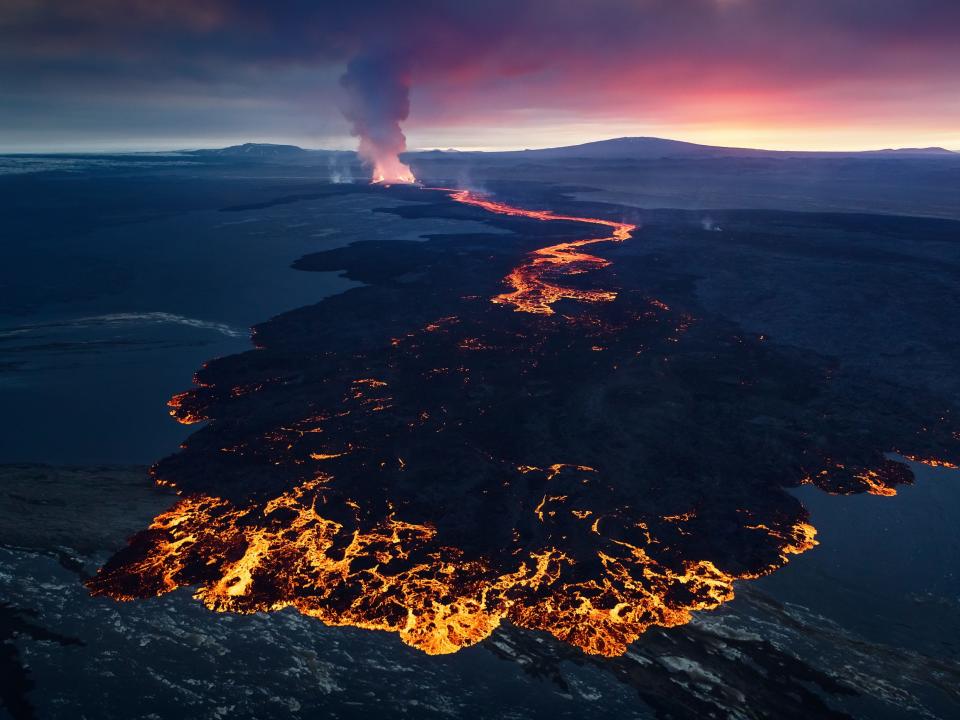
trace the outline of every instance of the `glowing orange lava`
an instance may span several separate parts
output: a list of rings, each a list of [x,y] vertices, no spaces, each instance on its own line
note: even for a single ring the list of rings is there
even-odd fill
[[[544,630],[592,654],[619,655],[651,625],[672,626],[689,622],[692,611],[714,608],[733,598],[733,577],[706,560],[681,562],[678,568],[659,562],[647,547],[616,539],[591,560],[598,565],[600,578],[565,579],[576,572],[577,561],[561,550],[547,547],[511,558],[507,572],[501,562],[464,559],[462,551],[442,544],[432,526],[401,521],[392,515],[382,522],[363,529],[358,505],[347,502],[353,516],[349,523],[333,521],[323,510],[323,486],[333,478],[322,475],[264,504],[240,508],[223,499],[201,495],[188,496],[153,521],[144,557],[123,567],[122,573],[102,571],[89,583],[94,594],[106,594],[120,600],[163,594],[186,584],[197,557],[204,557],[205,577],[193,595],[211,610],[250,613],[291,608],[329,624],[395,632],[406,643],[429,654],[450,654],[487,638],[505,618],[522,627]],[[812,528],[805,526],[788,533],[806,545],[790,546],[784,552],[800,552],[813,545]],[[538,506],[539,522],[551,522]]]
[[[565,221],[599,225],[611,229],[611,235],[562,243],[535,250],[529,259],[511,272],[507,280],[513,291],[493,297],[493,303],[511,305],[518,311],[542,314],[554,314],[553,304],[562,299],[569,299],[590,302],[610,301],[616,297],[616,292],[607,290],[580,290],[556,284],[554,278],[575,275],[608,266],[610,261],[579,251],[585,246],[606,242],[621,242],[631,237],[636,225],[597,218],[562,215],[544,210],[527,210],[481,197],[467,190],[453,191],[450,196],[454,201],[473,206],[498,214],[530,218],[543,221]]]
[[[637,293],[565,288],[558,280],[610,264],[581,250],[587,245],[630,239],[634,224],[521,209],[462,191],[447,190],[454,201],[503,215],[603,226],[610,235],[554,244],[533,252],[506,277],[512,289],[491,299],[528,315],[505,313],[485,303],[462,303],[460,312],[415,325],[386,326],[383,336],[338,356],[338,350],[304,351],[297,334],[278,352],[263,344],[250,365],[231,365],[224,384],[199,376],[195,390],[172,397],[169,411],[181,423],[209,422],[178,454],[154,468],[155,479],[184,495],[87,581],[92,593],[122,600],[155,596],[186,586],[211,611],[250,613],[292,608],[328,624],[389,631],[427,654],[453,653],[487,638],[502,621],[544,631],[591,654],[618,656],[649,627],[686,624],[694,611],[715,608],[733,597],[735,581],[766,575],[818,544],[804,509],[781,491],[804,481],[831,491],[892,495],[912,478],[907,467],[879,456],[871,464],[810,450],[803,425],[795,436],[790,422],[771,424],[753,452],[762,471],[743,488],[770,496],[745,495],[746,510],[721,480],[742,473],[739,451],[701,449],[730,427],[750,437],[759,409],[801,406],[821,431],[825,412],[763,393],[783,373],[793,383],[798,374],[767,359],[769,349],[720,332],[689,349],[693,316]],[[561,299],[613,303],[575,324],[552,314]],[[937,460],[923,443],[905,457],[933,466],[956,467],[960,452]],[[400,161],[381,175],[383,182],[411,182]],[[723,374],[695,363],[724,352]],[[698,413],[702,398],[715,398],[722,413]],[[687,493],[666,492],[690,478]]]
[[[428,654],[452,653],[486,639],[505,619],[520,627],[544,631],[591,654],[618,656],[650,626],[674,626],[688,622],[693,612],[715,608],[734,597],[734,581],[765,575],[816,544],[814,527],[786,516],[746,527],[760,536],[765,549],[760,564],[734,572],[701,555],[682,556],[677,550],[698,514],[691,510],[661,517],[630,510],[619,502],[602,468],[577,462],[500,465],[491,493],[515,486],[528,489],[530,501],[504,506],[515,516],[512,540],[494,553],[467,552],[448,540],[432,521],[414,521],[389,498],[356,499],[357,469],[367,474],[390,472],[384,464],[360,461],[341,475],[337,463],[377,451],[381,443],[339,442],[345,428],[369,427],[382,409],[390,409],[395,383],[378,375],[346,380],[341,405],[268,431],[259,450],[271,463],[290,462],[302,468],[308,478],[287,489],[242,502],[204,493],[187,494],[87,583],[93,593],[124,600],[160,595],[182,587],[195,586],[194,597],[214,612],[268,612],[290,607],[327,624],[393,632],[404,642]],[[461,342],[444,342],[444,335],[460,330],[458,322],[446,317],[389,344],[396,358],[414,359],[422,342],[436,342],[476,354]],[[402,409],[396,411],[411,434],[431,427],[433,410],[415,416]],[[201,419],[179,395],[172,409],[191,420]],[[417,468],[395,456],[396,473],[417,473]],[[230,454],[248,455],[254,449],[240,444]],[[537,526],[537,540],[530,540],[530,525]]]
[[[170,409],[169,414],[178,422],[185,425],[194,424],[206,420],[206,418],[200,415],[196,415],[185,411],[181,411],[182,402],[191,394],[188,392],[183,392],[175,395],[168,401],[167,405]]]
[[[930,467],[950,469],[960,469],[960,466],[954,463],[941,459],[920,457],[913,455],[904,455],[905,458],[911,461],[926,465]]]
[[[371,184],[378,184],[389,185],[398,184],[415,184],[417,180],[413,172],[409,166],[400,161],[398,157],[394,156],[389,158],[384,158],[378,159],[374,166],[371,178]]]

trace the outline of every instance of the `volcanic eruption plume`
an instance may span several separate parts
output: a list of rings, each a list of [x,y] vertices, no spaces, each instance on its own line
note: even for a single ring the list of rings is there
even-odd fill
[[[340,83],[346,92],[343,113],[352,125],[352,133],[359,138],[358,151],[361,159],[372,168],[372,182],[389,184],[398,183],[414,183],[416,179],[410,168],[399,160],[399,154],[406,150],[406,139],[399,124],[409,116],[409,73],[405,63],[387,55],[362,55],[350,61]]]

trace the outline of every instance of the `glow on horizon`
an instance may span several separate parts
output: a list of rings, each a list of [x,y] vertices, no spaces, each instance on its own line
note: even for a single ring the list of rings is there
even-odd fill
[[[507,130],[487,127],[475,128],[424,128],[415,126],[408,131],[410,151],[450,150],[464,152],[497,152],[560,147],[623,137],[652,137],[713,146],[804,152],[851,152],[910,147],[940,147],[960,153],[960,131],[925,130],[921,131],[850,127],[836,128],[776,128],[677,126],[656,126],[625,123],[580,123],[539,128],[526,127]],[[59,139],[53,142],[29,141],[13,144],[0,142],[0,153],[123,153],[146,152],[160,153],[224,147],[246,143],[266,143],[298,145],[303,148],[338,151],[355,151],[355,139],[348,135],[314,136],[212,135],[208,137],[161,138],[131,137],[123,140],[92,137],[77,140]]]
[[[939,147],[960,152],[960,129],[947,130],[942,127],[911,127],[907,126],[867,127],[852,124],[812,127],[777,125],[751,126],[674,123],[642,123],[622,121],[618,122],[587,122],[540,126],[526,125],[512,128],[470,127],[439,127],[427,128],[412,126],[407,133],[410,147],[426,150],[505,151],[567,146],[613,138],[646,136],[713,146],[762,149],[769,150],[826,152],[839,151],[847,152],[909,147]]]
[[[482,3],[380,2],[345,4],[322,2],[231,3],[225,0],[189,4],[181,0],[63,2],[29,0],[0,13],[8,40],[0,53],[0,151],[165,151],[261,140],[341,150],[356,147],[341,113],[344,70],[359,57],[389,57],[410,96],[410,110],[400,119],[410,147],[498,150],[561,146],[617,136],[654,136],[714,145],[805,151],[827,151],[939,146],[960,151],[959,0],[593,0],[587,14],[580,3],[553,3],[543,0],[488,0]]]

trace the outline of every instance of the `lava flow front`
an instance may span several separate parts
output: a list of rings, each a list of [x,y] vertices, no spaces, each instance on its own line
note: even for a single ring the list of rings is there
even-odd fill
[[[582,252],[583,246],[625,240],[636,227],[618,221],[525,210],[463,192],[416,191],[426,201],[395,210],[426,217],[463,217],[451,201],[494,213],[490,220],[534,242],[537,231],[515,217],[603,226],[610,235],[581,239],[583,226],[556,229],[560,241],[524,256],[500,235],[440,236],[417,242],[358,243],[307,258],[303,269],[340,269],[368,284],[324,302],[279,316],[256,328],[257,351],[211,361],[197,373],[197,387],[171,400],[171,414],[184,423],[209,423],[151,471],[183,496],[88,581],[93,593],[123,600],[154,596],[187,586],[212,611],[250,613],[291,607],[327,623],[396,632],[407,643],[428,653],[451,653],[488,637],[502,621],[547,632],[592,654],[621,655],[650,626],[688,622],[693,611],[711,609],[733,596],[733,582],[772,572],[815,545],[806,511],[784,488],[810,483],[831,492],[891,494],[895,486],[911,481],[909,468],[884,456],[893,448],[928,463],[960,463],[960,438],[948,412],[923,402],[916,393],[877,395],[883,388],[845,376],[800,353],[787,353],[713,315],[697,313],[689,279],[665,279],[636,257],[616,288],[585,292],[557,282],[589,270],[604,287],[613,287],[608,261]],[[489,300],[506,274],[512,290]],[[553,303],[584,300],[554,313]]]

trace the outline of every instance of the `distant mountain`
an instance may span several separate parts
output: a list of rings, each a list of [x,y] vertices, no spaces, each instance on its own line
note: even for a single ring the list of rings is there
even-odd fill
[[[208,149],[189,151],[196,155],[234,157],[265,159],[295,158],[308,154],[309,151],[294,145],[288,145],[265,143],[246,143],[239,145],[231,146],[219,149]]]
[[[859,154],[874,155],[927,156],[960,156],[960,154],[941,147],[927,147],[925,148],[910,148],[886,149],[871,151],[864,151]]]
[[[655,159],[753,158],[820,157],[832,158],[855,157],[945,157],[960,158],[960,154],[938,147],[887,149],[868,151],[834,152],[785,151],[715,146],[651,137],[623,137],[562,147],[492,152],[446,150],[413,151],[407,154],[416,157],[441,157],[446,155],[544,159],[599,159],[620,160]],[[266,143],[245,143],[223,148],[188,151],[189,154],[211,157],[258,160],[290,160],[309,159],[327,155],[356,155],[351,151],[308,150],[298,146]]]
[[[541,159],[583,158],[588,159],[649,159],[672,158],[709,158],[732,157],[744,158],[789,157],[868,157],[873,156],[896,157],[960,157],[960,154],[939,147],[890,149],[871,151],[832,152],[785,151],[713,146],[653,137],[624,137],[563,147],[487,153],[482,153],[487,156],[522,157]]]

